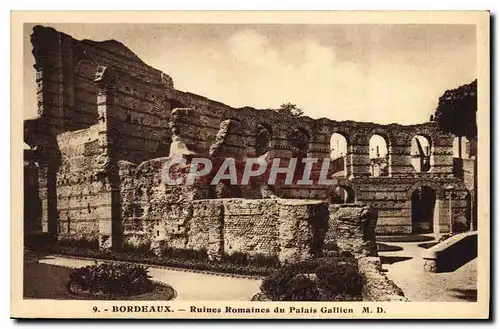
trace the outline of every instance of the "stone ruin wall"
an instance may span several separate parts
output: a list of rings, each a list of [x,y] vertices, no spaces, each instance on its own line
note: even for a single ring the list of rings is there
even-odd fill
[[[25,121],[25,142],[39,150],[39,193],[42,204],[42,219],[44,230],[72,238],[98,239],[107,244],[122,243],[139,244],[146,240],[154,241],[163,236],[176,246],[193,246],[208,240],[210,224],[188,220],[203,211],[197,208],[207,202],[199,199],[225,197],[224,193],[208,196],[199,188],[188,191],[161,184],[161,166],[171,156],[186,154],[216,158],[232,157],[239,160],[257,156],[284,158],[284,164],[294,154],[293,137],[297,130],[308,135],[307,156],[321,158],[330,157],[330,138],[333,133],[340,133],[347,139],[348,153],[345,158],[345,175],[339,178],[339,184],[353,194],[354,200],[371,204],[378,212],[377,232],[382,233],[411,233],[411,193],[420,186],[430,186],[437,192],[441,231],[448,230],[448,197],[443,187],[451,183],[457,188],[452,207],[458,222],[465,223],[465,198],[467,191],[462,180],[453,176],[452,136],[440,133],[434,122],[407,126],[395,124],[385,125],[347,121],[340,122],[324,118],[315,120],[308,117],[292,117],[275,111],[246,108],[236,109],[194,94],[176,90],[169,76],[147,65],[121,43],[114,41],[96,42],[87,40],[79,41],[49,28],[35,27],[32,39],[37,74],[39,118]],[[231,216],[231,209],[238,209],[237,202],[222,206],[212,199],[218,209],[224,209],[225,229],[224,248],[232,246],[231,240],[238,240],[243,224],[234,223],[236,218],[256,232],[276,232],[276,223],[271,223],[280,214],[275,200],[257,200],[246,210],[250,219],[242,215]],[[388,149],[389,177],[370,177],[369,139],[374,133],[386,138]],[[416,173],[410,158],[411,138],[422,134],[431,140],[431,171]],[[278,186],[272,191],[277,197],[327,200],[332,192],[330,187],[312,186]],[[256,134],[264,128],[270,136],[268,147],[263,151],[258,148]],[[270,213],[260,217],[251,213],[260,207],[258,202],[268,204]],[[244,198],[256,199],[266,197],[256,190],[240,192]],[[263,243],[249,239],[248,246],[263,246]],[[243,248],[240,243],[234,243],[235,248]]]

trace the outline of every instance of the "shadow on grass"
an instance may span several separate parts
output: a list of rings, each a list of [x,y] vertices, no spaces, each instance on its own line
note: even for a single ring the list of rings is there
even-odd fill
[[[398,246],[390,245],[382,243],[377,243],[377,251],[380,252],[387,252],[400,251],[404,249],[404,248]]]
[[[41,252],[25,251],[24,254],[24,262],[27,263],[36,263],[42,260],[51,258],[48,253]]]
[[[46,264],[33,262],[25,262],[24,268],[23,289],[23,297],[26,299],[40,299],[77,300],[95,300],[103,298],[95,298],[91,296],[84,296],[74,295],[69,293],[66,286],[69,280],[69,274],[71,269],[66,267]],[[167,285],[156,284],[154,290],[140,295],[130,296],[120,296],[113,299],[128,300],[172,300],[176,295],[175,289]]]
[[[477,300],[477,289],[451,289],[451,291],[455,292],[455,295],[453,295],[459,299],[461,299],[467,301],[476,302]]]
[[[393,264],[399,262],[406,261],[411,259],[414,257],[396,256],[380,256],[381,264]]]

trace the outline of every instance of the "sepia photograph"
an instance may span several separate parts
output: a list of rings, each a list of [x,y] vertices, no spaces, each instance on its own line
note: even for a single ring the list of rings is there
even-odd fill
[[[489,12],[375,12],[241,13],[110,13],[93,20],[77,13],[13,12],[13,97],[20,105],[13,120],[12,155],[17,186],[12,205],[12,278],[14,282],[11,317],[190,318],[489,318],[489,137]]]

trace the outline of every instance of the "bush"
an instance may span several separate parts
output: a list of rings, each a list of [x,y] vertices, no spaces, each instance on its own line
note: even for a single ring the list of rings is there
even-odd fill
[[[244,253],[240,252],[234,252],[230,254],[226,254],[221,258],[225,261],[238,265],[248,265],[249,263],[248,255]]]
[[[206,260],[208,259],[208,255],[206,250],[204,249],[197,250],[193,249],[181,249],[175,248],[167,247],[162,250],[162,256],[165,257],[178,259],[193,260]]]
[[[330,262],[327,264],[320,265],[316,270],[316,272],[318,283],[322,288],[324,292],[329,296],[335,296],[344,294],[355,295],[361,295],[362,291],[362,279],[358,272],[357,264],[353,262],[347,262],[341,260],[336,262]]]
[[[170,249],[160,256],[157,256],[150,252],[146,254],[136,251],[131,250],[127,251],[119,250],[104,251],[92,249],[57,245],[57,244],[50,249],[50,252],[79,257],[85,257],[110,260],[150,264],[178,268],[182,268],[205,271],[210,271],[224,273],[232,273],[242,275],[263,276],[268,275],[276,270],[276,266],[269,266],[243,265],[230,263],[226,260],[216,261],[209,261],[206,250],[194,250]],[[180,258],[181,254],[184,258],[188,256],[192,259]]]
[[[75,293],[79,292],[88,293],[95,295],[103,294],[109,296],[128,296],[141,294],[153,289],[153,284],[147,272],[147,268],[139,265],[123,263],[102,263],[102,264],[73,269],[70,273],[70,278],[67,286],[69,293]]]
[[[57,237],[55,235],[45,232],[30,234],[24,236],[24,247],[31,250],[40,250],[49,249],[53,247],[57,241]]]
[[[84,239],[86,238],[78,239],[72,239],[60,238],[57,242],[58,245],[63,246],[69,246],[79,248],[91,249],[95,249],[95,250],[99,249],[99,243],[97,239]]]
[[[274,301],[341,300],[361,300],[362,288],[362,281],[358,271],[357,263],[354,257],[337,257],[335,258],[321,258],[302,262],[285,266],[263,280],[261,287],[261,291]]]
[[[291,301],[315,301],[320,300],[320,291],[318,285],[308,277],[300,273],[290,280],[288,288],[282,296],[282,300]]]
[[[266,255],[259,253],[250,257],[249,262],[250,265],[266,267],[278,267],[280,266],[280,262],[278,256],[274,255]]]

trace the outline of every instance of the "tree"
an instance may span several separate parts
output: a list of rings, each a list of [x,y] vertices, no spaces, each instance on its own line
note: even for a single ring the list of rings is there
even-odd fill
[[[477,125],[476,121],[477,105],[477,80],[475,80],[469,84],[461,86],[455,89],[448,90],[439,98],[439,102],[435,112],[434,118],[441,130],[448,133],[452,133],[459,137],[466,136],[469,140],[473,140],[477,139]]]
[[[280,107],[275,111],[284,112],[290,114],[291,116],[298,117],[303,115],[303,109],[299,108],[296,104],[293,104],[289,102],[285,103],[282,103]]]

